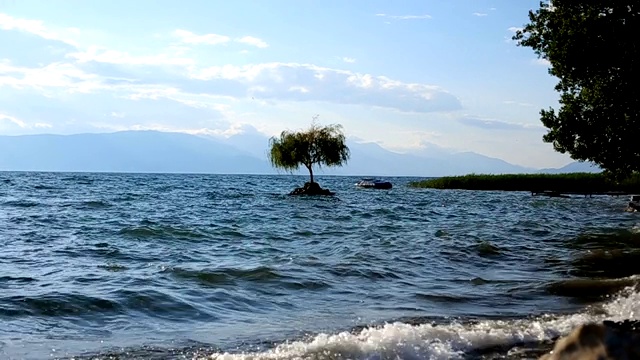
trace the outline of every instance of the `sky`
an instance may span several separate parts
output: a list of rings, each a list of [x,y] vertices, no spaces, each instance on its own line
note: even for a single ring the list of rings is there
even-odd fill
[[[538,58],[530,48],[519,47],[510,37],[528,21],[528,10],[538,8],[539,0],[451,0],[391,1],[369,0],[233,0],[126,0],[97,1],[75,0],[0,0],[0,135],[65,134],[150,129],[222,136],[254,131],[270,136],[308,127],[316,115],[320,124],[341,124],[347,137],[362,141],[375,142],[388,149],[403,152],[432,147],[455,151],[472,151],[520,165],[538,168],[562,166],[572,161],[567,155],[558,154],[541,138],[546,132],[539,119],[539,110],[558,106],[558,95],[553,89],[558,80],[548,75],[548,64]]]

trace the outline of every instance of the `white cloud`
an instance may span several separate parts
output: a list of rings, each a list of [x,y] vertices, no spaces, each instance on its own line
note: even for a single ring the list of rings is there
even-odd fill
[[[133,56],[128,53],[93,47],[86,51],[70,54],[69,59],[76,59],[78,63],[55,62],[45,66],[27,67],[15,66],[8,62],[0,62],[0,87],[6,86],[18,89],[33,89],[46,97],[58,97],[71,93],[88,93],[103,92],[130,99],[168,99],[190,107],[211,109],[226,114],[232,114],[229,108],[219,104],[248,96],[254,96],[258,102],[266,100],[327,102],[336,104],[365,105],[416,113],[457,110],[461,108],[460,102],[455,96],[436,86],[416,83],[407,83],[375,75],[321,67],[310,64],[286,63],[270,63],[240,66],[229,65],[199,68],[188,59],[165,56]],[[142,73],[123,71],[118,65],[147,65]],[[167,64],[179,66],[177,72],[161,67]],[[116,66],[100,66],[87,63],[92,62],[112,64]],[[153,76],[148,75],[149,71],[155,72]]]
[[[308,93],[309,91],[308,89],[302,86],[293,86],[289,88],[289,91],[304,93]]]
[[[266,63],[241,66],[231,65],[200,67],[196,61],[184,55],[195,44],[223,44],[231,41],[264,48],[269,45],[259,38],[247,36],[233,39],[227,36],[212,34],[201,35],[178,29],[172,33],[182,41],[169,44],[158,53],[133,53],[97,46],[66,48],[66,57],[46,65],[15,66],[11,61],[0,61],[0,88],[7,87],[49,98],[52,104],[61,99],[83,98],[85,94],[71,97],[70,93],[90,94],[93,102],[105,107],[92,113],[90,117],[105,122],[129,122],[143,113],[134,113],[127,106],[117,103],[107,107],[113,100],[145,103],[144,109],[149,109],[148,103],[162,101],[191,109],[200,113],[232,118],[237,115],[231,106],[237,99],[253,95],[257,104],[267,102],[274,105],[276,101],[295,102],[309,101],[348,105],[362,105],[416,113],[457,110],[461,108],[460,102],[455,96],[436,86],[426,84],[403,82],[385,77],[317,66],[312,64],[288,63]],[[41,22],[24,19],[19,28],[51,39]],[[49,120],[59,129],[63,122],[45,117],[37,118],[29,117],[41,128],[47,128]],[[77,119],[85,125],[87,111],[76,113],[69,108],[64,120]],[[428,18],[428,15],[387,16],[392,19]],[[15,21],[10,23],[5,17],[0,19],[0,26],[16,28]],[[355,58],[341,57],[345,63],[355,63]],[[72,33],[83,33],[78,29],[68,29]],[[25,118],[21,112],[14,115]]]
[[[508,36],[504,36],[506,37],[504,38],[506,43],[510,43],[514,42],[513,37],[513,35],[515,35],[516,32],[523,30],[523,28],[521,27],[517,27],[511,26],[513,27],[509,27],[507,30],[512,33],[512,35]]]
[[[19,89],[26,88],[34,88],[44,90],[47,88],[56,88],[63,89],[69,92],[89,92],[103,87],[98,75],[86,73],[73,64],[65,63],[53,63],[42,67],[36,68],[16,67],[5,62],[0,64],[0,87],[4,86],[8,86]]]
[[[236,99],[223,96],[219,96],[211,94],[197,94],[185,92],[176,88],[163,85],[151,85],[147,86],[141,85],[128,88],[125,97],[132,100],[151,99],[151,100],[166,99],[177,102],[192,108],[201,109],[207,109],[222,113],[229,116],[233,114],[229,105],[222,103],[224,101],[232,101]]]
[[[75,34],[79,34],[79,30],[75,28],[69,28],[56,31],[50,28],[46,27],[42,21],[16,18],[0,12],[0,29],[7,30],[13,30],[25,32],[41,37],[45,39],[61,41],[70,45],[77,46],[76,42],[70,38],[70,35]],[[64,34],[65,32],[70,34]]]
[[[504,104],[511,105],[516,105],[524,107],[532,107],[533,105],[529,103],[526,103],[509,100],[503,101]]]
[[[472,15],[479,17],[484,17],[488,15],[487,13],[474,12]]]
[[[235,40],[238,42],[254,46],[260,48],[265,48],[269,46],[266,42],[256,37],[249,36],[245,36]]]
[[[379,17],[384,17],[399,20],[412,20],[431,19],[432,17],[433,16],[427,14],[419,15],[391,15],[383,13],[379,13],[375,15]]]
[[[13,124],[16,125],[21,128],[25,128],[29,126],[23,121],[15,117],[0,113],[0,123],[5,121]]]
[[[539,59],[534,59],[533,62],[534,64],[542,66],[550,67],[551,65],[550,61],[546,59],[542,58],[537,58]]]
[[[3,122],[7,122],[11,124],[16,126],[21,129],[31,129],[35,128],[37,129],[50,128],[54,127],[51,124],[38,122],[32,125],[28,124],[28,123],[13,116],[7,115],[0,112],[0,126]]]
[[[196,45],[202,44],[211,45],[217,45],[230,43],[232,41],[231,37],[225,35],[213,34],[214,33],[209,34],[199,35],[187,30],[181,29],[175,29],[172,34],[175,37],[179,38],[182,43]],[[244,36],[232,40],[235,42],[253,46],[260,48],[266,48],[269,46],[267,42],[257,37],[251,36]]]
[[[181,132],[190,134],[194,135],[198,135],[219,136],[225,138],[231,137],[231,136],[245,133],[248,127],[254,130],[256,129],[251,126],[247,126],[246,124],[236,123],[230,123],[224,128],[219,128],[215,129],[207,128],[171,128],[167,131],[177,132]]]
[[[215,66],[197,70],[191,75],[193,78],[201,80],[222,79],[252,81],[264,71],[264,70],[277,67],[279,63],[274,63],[272,64],[249,65],[241,66],[231,65]]]
[[[132,81],[122,81],[118,79],[85,72],[76,65],[68,63],[55,63],[39,68],[16,67],[4,62],[0,62],[0,87],[7,86],[17,89],[34,89],[46,97],[58,97],[62,94],[69,93],[84,93],[107,92],[117,97],[135,100],[146,99],[156,100],[161,99],[167,99],[197,109],[208,109],[227,114],[232,114],[225,102],[234,101],[231,97],[212,94],[202,94],[185,92],[174,87],[162,84],[145,84]],[[120,112],[108,112],[112,118],[121,118],[125,115]]]
[[[182,42],[190,44],[203,44],[214,45],[227,43],[231,40],[228,36],[213,34],[198,35],[192,32],[186,30],[178,29],[173,32],[173,35],[179,38]]]
[[[177,133],[182,133],[194,135],[214,136],[226,138],[235,135],[245,133],[245,126],[242,124],[231,123],[223,128],[210,128],[204,127],[200,128],[194,127],[181,127],[163,124],[134,124],[130,125],[124,124],[100,123],[98,122],[92,124],[94,128],[110,131],[153,131]]]
[[[92,46],[68,53],[65,58],[70,62],[56,62],[43,66],[25,67],[15,66],[7,62],[0,63],[0,87],[7,86],[19,89],[31,88],[48,97],[68,93],[112,92],[115,96],[131,99],[168,99],[195,108],[207,108],[222,112],[230,110],[218,104],[220,99],[229,100],[254,95],[258,101],[268,100],[329,102],[336,104],[365,105],[410,112],[450,111],[462,108],[460,102],[455,96],[436,86],[417,83],[407,83],[375,75],[322,67],[310,64],[276,62],[242,66],[228,65],[199,68],[195,60],[179,54],[189,50],[184,47],[193,44],[220,44],[235,41],[259,47],[269,46],[259,38],[247,36],[233,40],[227,36],[212,34],[199,35],[187,30],[177,29],[172,34],[182,40],[182,45],[153,54],[137,54],[96,46]],[[23,20],[19,26],[41,33],[45,31],[40,22],[31,20]],[[399,16],[379,14],[394,19],[425,19],[429,15],[409,15]],[[343,56],[342,61],[353,63],[355,59]],[[119,65],[134,65],[140,68],[127,68]],[[4,26],[10,23],[5,16]],[[12,19],[11,26],[17,26]]]
[[[139,56],[132,55],[126,52],[118,51],[96,46],[91,46],[85,50],[67,54],[67,57],[74,59],[81,63],[89,62],[91,61],[104,63],[117,64],[140,65],[177,65],[188,66],[194,64],[194,60],[190,58],[175,56],[171,54],[159,54]],[[180,48],[178,50],[184,50]]]
[[[406,83],[384,77],[316,66],[311,64],[287,63],[266,63],[240,66],[230,65],[210,67],[190,72],[193,79],[222,84],[219,88],[230,87],[235,84],[243,86],[246,92],[260,98],[296,101],[323,101],[341,104],[364,105],[376,106],[410,112],[450,111],[461,108],[459,100],[448,92],[436,86],[416,83]],[[307,91],[290,91],[303,88]]]
[[[226,129],[228,123],[239,117],[230,110],[222,114],[213,108],[223,109],[233,104],[223,99],[177,92],[167,94],[166,98],[159,94],[155,99],[141,97],[135,100],[129,99],[125,93],[129,89],[114,89],[113,92],[98,92],[59,97],[43,98],[36,92],[25,90],[17,92],[21,100],[20,104],[9,103],[0,111],[22,120],[33,126],[21,128],[11,123],[0,121],[0,133],[15,134],[40,133],[51,130],[45,126],[35,127],[36,123],[52,125],[54,133],[74,133],[103,131],[111,126],[128,127],[140,126],[140,128],[156,126],[177,127],[184,129]],[[209,104],[208,108],[191,106],[184,104],[190,100]],[[111,116],[114,111],[116,115],[127,115],[123,117]],[[173,99],[186,100],[181,102]]]

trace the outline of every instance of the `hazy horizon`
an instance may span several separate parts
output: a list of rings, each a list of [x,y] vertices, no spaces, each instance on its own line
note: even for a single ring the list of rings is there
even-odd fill
[[[137,131],[132,130],[107,133],[90,133],[70,135],[53,135],[49,134],[0,136],[0,153],[11,155],[0,158],[0,170],[8,171],[103,172],[132,173],[191,173],[214,174],[287,174],[273,168],[267,159],[268,137],[257,132],[236,134],[228,138],[151,130]],[[403,153],[390,151],[375,143],[348,137],[347,142],[351,152],[351,158],[344,166],[337,168],[315,168],[314,172],[319,175],[435,177],[473,173],[485,173],[489,174],[584,171],[595,171],[586,164],[571,163],[563,168],[536,168],[524,167],[498,159],[471,152],[457,152],[435,147]],[[302,168],[293,174],[307,175],[306,169]]]

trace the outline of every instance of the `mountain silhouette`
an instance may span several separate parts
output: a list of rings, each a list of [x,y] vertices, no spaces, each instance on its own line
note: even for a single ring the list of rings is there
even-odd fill
[[[9,171],[120,172],[197,173],[242,174],[273,174],[278,172],[267,162],[268,137],[250,128],[227,138],[154,131],[127,131],[108,133],[92,133],[69,135],[40,135],[0,136],[0,170]],[[317,174],[334,175],[382,176],[421,176],[425,177],[482,173],[494,173],[570,172],[584,164],[570,164],[560,169],[537,170],[512,164],[502,160],[471,152],[455,153],[438,149],[426,149],[404,154],[388,150],[376,143],[357,141],[349,138],[348,145],[352,153],[349,161],[344,167],[318,169]],[[294,173],[306,174],[306,169]]]

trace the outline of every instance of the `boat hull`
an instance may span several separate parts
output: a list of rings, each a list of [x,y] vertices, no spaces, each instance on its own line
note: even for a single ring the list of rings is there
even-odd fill
[[[391,189],[393,185],[389,182],[360,182],[355,185],[358,187],[364,188],[379,189]]]

